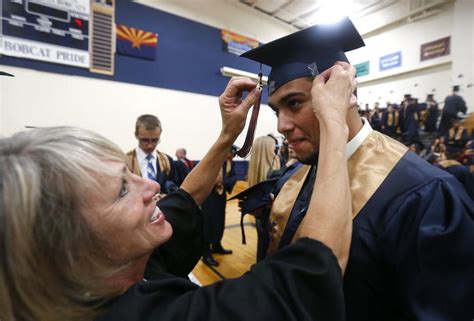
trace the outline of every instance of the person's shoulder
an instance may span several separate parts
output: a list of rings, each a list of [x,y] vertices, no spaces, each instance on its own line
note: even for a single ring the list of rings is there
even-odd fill
[[[444,171],[438,167],[434,166],[416,154],[408,151],[400,161],[400,165],[402,165],[406,174],[412,179],[417,178],[421,183],[426,182],[431,179],[444,179],[449,178],[449,175]]]
[[[136,155],[136,151],[137,150],[133,149],[129,151],[125,154],[128,156],[132,156]]]
[[[457,96],[454,95],[448,95],[447,97],[446,95],[445,102],[452,101],[456,99],[455,97]]]

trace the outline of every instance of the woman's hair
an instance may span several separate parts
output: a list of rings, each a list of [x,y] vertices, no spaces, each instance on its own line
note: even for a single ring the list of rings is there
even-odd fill
[[[93,319],[107,301],[118,295],[120,291],[112,288],[108,280],[123,267],[107,258],[103,246],[84,218],[88,197],[93,193],[102,193],[97,179],[99,175],[118,175],[110,170],[104,160],[126,161],[123,152],[114,144],[97,134],[83,129],[67,127],[53,127],[36,129],[18,133],[9,138],[0,139],[0,321],[84,320]]]
[[[268,136],[261,136],[256,139],[253,144],[251,155],[249,163],[248,176],[248,183],[250,187],[258,183],[267,179],[268,174],[270,170],[275,170],[280,168],[280,164],[278,159],[274,152],[275,148],[275,143],[274,139]]]

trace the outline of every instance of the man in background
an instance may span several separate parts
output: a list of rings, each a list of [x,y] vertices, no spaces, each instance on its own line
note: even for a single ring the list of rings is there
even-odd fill
[[[459,112],[466,114],[467,110],[466,104],[463,98],[459,95],[460,87],[459,85],[453,86],[452,94],[446,97],[444,103],[444,107],[443,107],[441,119],[439,127],[439,133],[444,136],[447,136],[448,132],[452,125],[454,120],[456,119]]]
[[[194,166],[194,162],[188,159],[187,156],[187,152],[185,148],[178,148],[175,153],[175,155],[178,161],[181,161],[185,165],[188,170],[188,172],[191,171]]]
[[[234,253],[231,249],[225,249],[222,244],[222,240],[225,228],[225,224],[227,197],[227,193],[231,193],[236,181],[233,159],[238,149],[234,144],[227,154],[221,171],[216,180],[215,186],[202,205],[201,209],[203,216],[203,227],[204,247],[202,260],[206,265],[215,266],[219,266],[219,263],[212,254],[227,255]]]
[[[132,172],[138,175],[158,182],[161,186],[161,191],[166,194],[177,190],[181,182],[177,174],[172,158],[168,155],[157,150],[157,145],[159,144],[162,131],[162,126],[160,120],[155,115],[145,114],[137,117],[135,128],[135,136],[138,142],[138,146],[127,153],[127,165]]]
[[[439,115],[439,111],[438,104],[434,98],[434,94],[428,94],[426,100],[426,109],[425,124],[424,128],[425,132],[436,132],[437,130],[437,123]]]

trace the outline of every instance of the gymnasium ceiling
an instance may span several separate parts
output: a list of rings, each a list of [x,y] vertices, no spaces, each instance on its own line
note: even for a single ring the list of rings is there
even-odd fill
[[[331,10],[335,10],[357,20],[363,17],[381,10],[397,2],[399,0],[348,0],[344,1],[330,0],[234,0],[242,3],[253,9],[273,17],[285,23],[300,29],[313,25],[316,22],[327,18]]]
[[[303,29],[316,24],[334,21],[343,16],[349,16],[359,31],[363,35],[390,24],[404,20],[411,22],[431,16],[444,10],[445,5],[458,0],[133,0],[145,5],[187,17],[193,20],[205,17],[212,19],[212,15],[222,15],[222,11],[214,9],[219,8],[231,8],[236,6],[253,12],[258,16],[265,15],[287,26],[289,30]],[[464,1],[474,1],[474,0],[460,0]]]

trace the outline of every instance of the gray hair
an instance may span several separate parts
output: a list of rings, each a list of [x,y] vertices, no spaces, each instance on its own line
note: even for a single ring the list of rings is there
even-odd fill
[[[100,193],[101,187],[96,178],[100,175],[116,175],[103,162],[109,160],[126,161],[123,152],[114,144],[103,137],[90,131],[69,127],[50,127],[17,133],[11,137],[0,139],[0,320],[5,321],[23,320],[27,321],[76,320],[93,319],[107,301],[121,293],[104,282],[122,268],[107,258],[100,240],[87,223],[83,215],[89,193]]]

